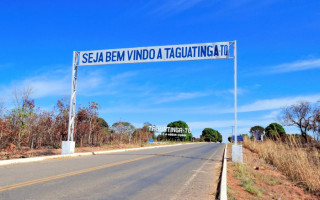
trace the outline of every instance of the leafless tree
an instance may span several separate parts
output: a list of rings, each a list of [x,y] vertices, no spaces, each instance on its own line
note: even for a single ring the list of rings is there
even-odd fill
[[[134,133],[135,129],[135,128],[131,123],[127,122],[124,122],[120,121],[115,123],[112,125],[112,128],[115,133],[115,134],[119,136],[120,144],[122,144],[123,140],[123,136],[125,136],[127,140],[128,143],[132,142],[131,141],[132,134]]]
[[[307,131],[311,129],[312,128],[313,110],[311,103],[307,102],[298,102],[300,103],[296,104],[286,107],[282,109],[282,114],[281,119],[283,124],[289,126],[296,126],[300,129],[302,137],[307,141]]]
[[[312,123],[311,127],[314,133],[314,139],[318,141],[319,141],[320,137],[320,107],[318,106],[315,110],[314,108],[313,117]]]

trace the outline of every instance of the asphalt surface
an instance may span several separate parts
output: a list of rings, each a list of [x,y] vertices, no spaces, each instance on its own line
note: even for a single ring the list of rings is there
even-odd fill
[[[21,164],[5,166],[0,166],[0,199],[7,200],[30,199],[34,200],[39,199],[44,199],[48,200],[53,199],[117,199],[121,200],[130,199],[141,199],[145,200],[154,199],[209,199],[211,194],[216,190],[213,188],[214,178],[220,174],[214,174],[217,167],[221,163],[224,146],[224,144],[207,143],[199,143],[168,147],[125,152],[63,159],[49,160],[45,161]]]

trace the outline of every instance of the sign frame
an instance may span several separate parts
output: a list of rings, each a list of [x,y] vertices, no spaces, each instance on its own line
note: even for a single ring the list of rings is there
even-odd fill
[[[101,50],[87,51],[74,51],[73,54],[72,75],[71,86],[70,104],[69,117],[68,132],[67,141],[63,141],[69,143],[74,143],[74,130],[76,114],[75,110],[76,110],[77,74],[78,67],[85,66],[89,65],[81,65],[80,61],[82,61],[80,56],[87,52],[105,52],[118,50],[138,50],[142,48],[144,49],[161,48],[187,47],[191,47],[207,45],[213,45],[228,44],[228,50],[227,54],[220,58],[219,57],[205,57],[199,58],[199,56],[193,56],[189,59],[190,58],[184,59],[175,59],[153,60],[137,60],[133,62],[111,63],[102,62],[100,63],[90,63],[90,67],[92,65],[121,64],[141,63],[152,62],[159,62],[182,61],[198,60],[219,59],[234,59],[234,127],[235,143],[237,146],[237,44],[236,40],[232,41],[224,42],[206,43],[192,44],[178,45],[174,45],[147,47],[128,48],[120,49]],[[64,154],[70,154],[74,152],[74,149],[69,150],[63,150]],[[233,57],[230,56],[230,46],[233,45]],[[98,55],[96,58],[98,59]]]

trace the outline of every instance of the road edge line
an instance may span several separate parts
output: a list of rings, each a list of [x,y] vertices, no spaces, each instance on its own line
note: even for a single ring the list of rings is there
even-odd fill
[[[226,144],[224,152],[222,168],[222,172],[220,184],[219,199],[222,200],[227,200],[227,159],[226,155],[227,149],[227,144]]]

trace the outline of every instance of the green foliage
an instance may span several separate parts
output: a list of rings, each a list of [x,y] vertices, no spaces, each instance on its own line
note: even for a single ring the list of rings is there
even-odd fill
[[[61,147],[60,143],[54,143],[54,144],[53,148],[57,149],[61,148]]]
[[[175,121],[168,124],[167,127],[178,128],[182,128],[182,132],[176,134],[182,134],[186,135],[185,137],[173,136],[167,136],[167,139],[172,140],[188,141],[192,141],[192,133],[185,131],[190,129],[186,122],[179,120],[180,121]],[[171,132],[167,130],[165,133],[166,134],[171,134],[169,133],[175,134],[175,132]]]
[[[210,141],[213,142],[220,142],[221,144],[222,140],[222,135],[217,130],[210,128],[205,128],[202,132],[201,138],[203,141],[210,142]]]
[[[280,124],[276,123],[271,123],[270,125],[265,128],[265,136],[270,139],[275,140],[284,139],[286,138],[286,134],[284,129]]]

